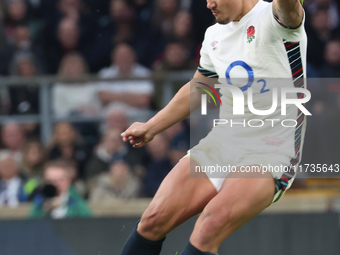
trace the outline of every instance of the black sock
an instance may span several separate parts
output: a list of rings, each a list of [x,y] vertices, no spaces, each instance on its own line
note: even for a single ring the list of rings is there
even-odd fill
[[[183,255],[214,255],[213,253],[207,252],[203,252],[198,249],[195,247],[189,242],[188,243],[186,247],[182,253],[180,254]],[[217,253],[216,255],[218,255]]]
[[[140,235],[137,231],[137,227],[139,222],[137,222],[136,226],[133,230],[125,244],[125,245],[121,253],[121,255],[158,255],[160,254],[165,237],[161,240],[157,241],[152,241],[145,238]]]

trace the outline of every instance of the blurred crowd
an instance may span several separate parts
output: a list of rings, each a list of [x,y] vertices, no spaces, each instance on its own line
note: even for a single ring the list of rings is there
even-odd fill
[[[41,217],[47,214],[54,218],[92,215],[85,201],[93,203],[117,199],[125,199],[141,197],[152,197],[163,179],[180,158],[184,156],[190,145],[188,125],[185,121],[177,124],[159,135],[142,149],[136,150],[122,141],[120,135],[136,117],[147,119],[155,110],[159,110],[157,85],[146,79],[152,72],[165,71],[195,70],[198,64],[199,52],[206,28],[214,22],[214,17],[206,7],[206,1],[200,0],[0,0],[0,75],[28,78],[46,74],[56,75],[61,78],[85,78],[90,74],[96,74],[100,78],[120,78],[125,80],[112,82],[58,83],[54,84],[51,91],[52,113],[57,119],[49,143],[44,145],[40,139],[40,126],[33,123],[20,124],[13,122],[3,124],[1,130],[0,171],[0,206],[15,206],[22,202],[32,201],[34,205],[31,212],[31,217]],[[335,0],[306,0],[304,5],[306,13],[306,28],[308,36],[308,78],[340,78],[340,4]],[[0,115],[35,114],[40,112],[39,87],[19,84],[12,87],[0,86]],[[333,92],[340,92],[339,85],[331,87],[312,86],[311,90],[316,91],[318,96],[310,106],[313,114],[327,120],[332,119],[335,126],[340,128],[339,111],[328,111],[329,102],[340,102]],[[73,116],[101,117],[101,121],[72,123],[65,120]],[[339,138],[332,137],[330,141],[340,153]],[[322,122],[315,121],[314,127],[329,128]],[[313,160],[313,154],[324,149],[316,145],[310,155]],[[312,133],[316,142],[326,139]]]
[[[205,28],[213,23],[213,17],[206,8],[204,1],[152,0],[104,0],[100,1],[90,0],[0,0],[0,75],[6,76],[31,77],[44,74],[50,74],[65,78],[80,78],[90,74],[97,74],[102,78],[139,78],[149,76],[151,71],[187,70],[196,68],[199,57],[199,48],[204,35]],[[132,107],[144,108],[151,107],[150,99],[154,92],[153,83],[126,83],[119,86],[95,86],[99,84],[71,84],[56,84],[53,94],[55,113],[58,117],[77,112],[92,114],[98,113],[101,106],[106,106],[113,102],[122,102]],[[6,114],[37,113],[39,109],[38,90],[32,87],[18,86],[8,89],[2,88],[0,100],[1,113]],[[81,88],[84,96],[74,99],[64,98],[65,94],[77,91]],[[201,16],[208,17],[202,20]],[[131,97],[137,94],[142,96]]]
[[[98,143],[92,146],[79,132],[74,125],[68,122],[56,122],[52,138],[46,146],[24,129],[22,125],[13,122],[3,125],[1,132],[0,169],[0,206],[9,206],[14,207],[23,202],[33,202],[34,207],[31,212],[31,217],[40,217],[48,215],[55,219],[68,216],[87,216],[92,215],[87,207],[84,198],[92,203],[105,202],[109,203],[117,199],[127,199],[145,197],[153,197],[161,182],[179,159],[185,155],[189,147],[188,123],[180,122],[159,135],[143,148],[137,150],[127,143],[123,142],[120,135],[127,127],[128,121],[125,112],[119,109],[111,111]]]
[[[173,166],[186,152],[189,147],[188,125],[183,121],[162,134],[144,148],[137,151],[121,140],[120,133],[126,129],[135,116],[146,120],[158,107],[154,99],[157,90],[153,81],[136,79],[149,77],[152,71],[174,71],[195,69],[199,58],[199,48],[204,36],[205,28],[213,23],[213,17],[206,8],[204,1],[150,0],[45,0],[1,0],[0,8],[0,75],[28,78],[46,74],[56,75],[62,79],[83,78],[90,74],[97,74],[99,78],[110,78],[133,79],[116,82],[78,83],[65,82],[54,84],[51,91],[52,113],[57,120],[49,143],[44,145],[40,139],[40,126],[34,123],[20,124],[13,122],[3,124],[1,132],[0,171],[0,205],[16,206],[20,202],[33,201],[32,218],[47,215],[57,218],[75,215],[79,211],[84,216],[92,214],[86,207],[84,199],[94,203],[112,199],[125,199],[141,197],[152,197],[163,179]],[[0,113],[4,115],[16,115],[35,114],[40,113],[39,88],[19,83],[17,87],[0,87]],[[92,117],[101,117],[102,121],[73,123],[64,120],[73,116]]]

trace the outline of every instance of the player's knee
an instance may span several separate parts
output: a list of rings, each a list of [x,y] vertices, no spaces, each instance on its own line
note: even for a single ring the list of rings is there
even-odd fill
[[[168,223],[169,219],[166,214],[158,211],[154,211],[150,212],[148,210],[142,215],[141,220],[138,226],[138,232],[143,236],[148,239],[153,240],[159,240],[161,239],[170,231]]]
[[[204,247],[207,245],[212,245],[217,236],[222,233],[231,233],[237,230],[237,226],[236,228],[237,222],[237,217],[233,214],[231,210],[224,210],[223,212],[219,211],[220,212],[203,212],[202,215],[203,219],[199,227],[199,231],[197,231],[194,237],[196,244],[200,247]]]

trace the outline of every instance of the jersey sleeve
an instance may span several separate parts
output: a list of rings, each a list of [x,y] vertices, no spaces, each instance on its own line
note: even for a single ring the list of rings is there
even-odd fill
[[[304,16],[302,22],[298,28],[293,28],[295,29],[289,28],[287,27],[283,24],[274,16],[272,8],[272,4],[270,4],[266,14],[269,16],[270,24],[271,28],[283,39],[289,41],[300,41],[304,39],[305,37],[305,31],[304,27],[305,19],[305,13],[303,14]]]
[[[208,33],[208,28],[207,31],[206,30],[204,41],[203,41],[200,53],[200,60],[198,68],[197,68],[200,73],[205,76],[211,78],[218,78],[218,76],[215,69],[213,64],[209,55],[209,47],[208,49],[209,44]]]

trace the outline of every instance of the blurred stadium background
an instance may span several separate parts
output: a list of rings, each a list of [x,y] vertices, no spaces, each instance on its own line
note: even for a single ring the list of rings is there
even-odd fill
[[[215,21],[203,0],[0,0],[0,122],[1,126],[0,147],[0,255],[60,254],[81,255],[118,254],[136,221],[147,206],[162,180],[174,165],[186,152],[189,147],[188,123],[184,121],[163,132],[144,148],[135,150],[120,140],[120,133],[134,121],[145,121],[168,102],[181,85],[190,80],[198,64],[199,52],[205,29]],[[340,185],[339,172],[300,174],[294,185],[283,198],[230,238],[221,249],[220,254],[288,254],[331,255],[340,254]],[[312,100],[307,105],[313,116],[309,118],[302,163],[335,165],[340,163],[340,79],[340,46],[340,3],[336,0],[305,0],[306,26],[309,41],[307,69]],[[68,199],[58,205],[45,205],[46,197],[54,197],[54,191],[45,186],[44,165],[51,160],[65,171],[51,174],[50,178],[61,178],[60,182],[68,191]],[[188,239],[195,220],[191,220],[168,236],[163,255],[173,255],[182,250]]]

